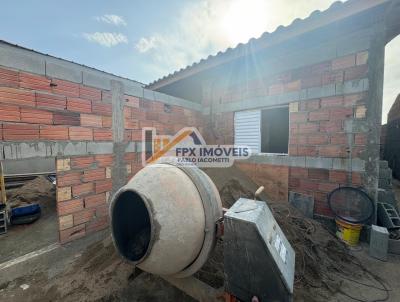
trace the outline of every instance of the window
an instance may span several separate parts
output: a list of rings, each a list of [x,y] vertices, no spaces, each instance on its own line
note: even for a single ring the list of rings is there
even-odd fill
[[[236,145],[249,146],[254,154],[263,153],[269,153],[288,154],[289,126],[289,112],[288,107],[281,107],[279,108],[243,111],[235,112],[234,127],[235,143]]]
[[[261,153],[288,153],[289,127],[289,112],[288,107],[269,109],[261,110]]]

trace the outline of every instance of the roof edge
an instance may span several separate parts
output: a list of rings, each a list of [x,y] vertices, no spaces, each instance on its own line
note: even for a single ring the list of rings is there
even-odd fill
[[[256,39],[252,37],[246,44],[240,43],[235,48],[228,48],[223,52],[219,52],[215,55],[211,55],[206,58],[187,66],[186,67],[152,82],[144,87],[155,90],[163,87],[200,72],[237,59],[246,55],[246,47],[251,46],[251,50],[255,52],[284,42],[295,37],[349,17],[391,1],[392,0],[349,0],[345,2],[339,1],[332,3],[330,7],[324,11],[315,10],[305,19],[294,19],[291,24],[287,26],[279,26],[272,33],[266,32]]]

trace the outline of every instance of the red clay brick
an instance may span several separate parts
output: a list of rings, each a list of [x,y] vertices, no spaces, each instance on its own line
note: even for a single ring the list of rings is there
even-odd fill
[[[111,91],[106,91],[102,90],[102,94],[101,99],[103,102],[107,102],[111,103],[112,101],[112,95]]]
[[[297,155],[300,156],[316,156],[317,154],[317,148],[314,146],[298,146],[297,151]]]
[[[344,105],[350,107],[355,105],[361,102],[365,97],[365,95],[363,94],[353,94],[349,95],[345,95],[344,98]]]
[[[125,119],[131,119],[132,117],[132,109],[130,107],[126,106],[124,106],[123,110],[123,114]]]
[[[308,76],[301,79],[301,88],[303,89],[320,86],[322,85],[322,79],[321,75],[311,75],[313,76]]]
[[[49,91],[51,90],[50,83],[50,79],[49,79],[44,76],[42,76],[21,72],[19,73],[20,87],[29,89],[40,90]]]
[[[125,129],[139,129],[139,121],[135,119],[125,119],[124,122]]]
[[[343,130],[343,124],[342,120],[332,120],[328,121],[322,121],[320,124],[320,131],[323,132],[332,133],[339,132]]]
[[[26,124],[20,123],[4,123],[3,126],[3,139],[6,140],[35,140],[39,139],[39,125]]]
[[[338,145],[343,144],[343,145],[348,144],[348,138],[346,133],[333,133],[331,136],[331,138],[330,143],[334,145]]]
[[[355,54],[354,54],[338,58],[333,60],[332,63],[332,70],[335,70],[348,68],[354,66],[355,66],[355,58],[356,58]]]
[[[146,119],[149,120],[158,121],[159,117],[159,113],[153,111],[150,111],[146,112]]]
[[[98,167],[103,167],[112,166],[113,164],[113,155],[111,154],[104,154],[100,155],[95,155],[94,160],[97,163]]]
[[[326,203],[327,201],[328,194],[327,193],[319,192],[313,192],[313,195],[316,202],[321,202]]]
[[[65,110],[66,108],[66,97],[62,96],[55,95],[42,93],[36,93],[36,103],[38,108],[54,109],[59,110]]]
[[[361,66],[356,66],[345,70],[344,75],[344,80],[347,81],[358,79],[360,79],[366,77],[368,72],[368,65],[359,65]]]
[[[111,129],[94,129],[93,132],[94,140],[97,141],[112,141],[113,139],[113,134]]]
[[[93,129],[89,128],[81,127],[70,127],[69,130],[69,139],[72,140],[84,141],[86,140],[90,141],[93,140]]]
[[[290,114],[290,121],[291,123],[302,122],[306,122],[308,118],[308,113],[306,112],[293,112],[291,113]]]
[[[363,133],[359,133],[355,134],[355,144],[358,145],[366,145],[367,143],[367,135]]]
[[[329,181],[335,183],[340,183],[344,184],[348,182],[347,181],[348,172],[344,171],[333,170],[329,171]]]
[[[81,114],[80,117],[80,122],[82,126],[95,127],[102,127],[102,116],[98,115],[88,114]]]
[[[318,186],[317,190],[322,192],[329,193],[335,189],[339,187],[339,184],[335,183],[328,183],[322,182],[324,183],[319,183]]]
[[[54,112],[53,115],[53,121],[54,125],[64,125],[79,126],[80,124],[80,115],[79,113],[69,112]]]
[[[339,107],[343,105],[343,96],[335,96],[337,97],[332,97],[322,98],[321,101],[321,106],[322,108],[329,107]]]
[[[132,108],[132,118],[134,119],[141,120],[145,120],[146,118],[146,112],[141,109],[137,108]]]
[[[354,185],[362,185],[362,179],[363,177],[361,173],[356,172],[352,172],[351,177],[351,183]]]
[[[106,217],[104,216],[108,217],[109,213],[109,207],[107,205],[103,205],[103,206],[96,207],[95,212],[96,217]]]
[[[297,145],[291,144],[290,144],[288,148],[288,155],[293,156],[297,156],[298,154],[298,150]]]
[[[124,141],[131,141],[132,139],[132,130],[125,130],[124,133]]]
[[[307,143],[311,145],[320,145],[327,144],[328,142],[328,136],[325,134],[315,134],[307,136]]]
[[[81,178],[82,172],[78,171],[71,171],[64,174],[57,174],[57,185],[58,187],[69,186],[82,183],[81,182]]]
[[[94,218],[95,216],[95,209],[87,209],[80,211],[73,214],[73,222],[75,226],[78,225],[88,222]]]
[[[86,196],[84,200],[85,206],[85,208],[93,208],[107,204],[106,203],[106,197],[105,193],[101,193],[101,194],[92,195],[87,197]]]
[[[308,176],[308,169],[304,168],[296,167],[290,167],[289,173],[290,177],[307,178]]]
[[[71,97],[78,97],[79,95],[79,84],[63,80],[56,79],[52,79],[51,84],[52,82],[52,91],[53,93]]]
[[[11,70],[2,68],[0,68],[0,85],[4,86],[13,87],[18,87],[19,85],[19,73],[16,71]]]
[[[328,180],[329,176],[329,171],[325,169],[316,169],[310,168],[308,171],[308,177],[309,179],[320,180]]]
[[[96,100],[100,101],[102,96],[101,90],[94,88],[86,86],[80,85],[79,90],[79,97],[83,98],[98,101]]]
[[[331,62],[329,61],[325,62],[324,62],[316,64],[311,66],[311,73],[314,74],[322,74],[326,72],[331,70]]]
[[[94,192],[94,184],[92,183],[83,183],[85,184],[80,184],[72,186],[72,195],[75,197],[80,196],[87,195]]]
[[[320,100],[318,99],[314,100],[312,100],[304,101],[304,104],[306,109],[311,111],[312,110],[316,110],[320,108]]]
[[[83,113],[91,113],[92,111],[92,102],[89,100],[82,99],[78,98],[67,98],[67,110],[72,111]]]
[[[299,189],[306,191],[315,191],[319,188],[318,187],[319,182],[314,182],[310,180],[306,179],[300,179]]]
[[[83,200],[81,199],[73,199],[71,200],[59,202],[57,203],[58,211],[58,215],[61,216],[73,213],[79,211],[83,209]]]
[[[126,101],[126,105],[130,107],[140,108],[139,107],[139,98],[127,95],[124,96],[124,97]]]
[[[111,116],[112,114],[112,106],[113,105],[100,102],[92,102],[92,112],[95,113],[102,115]]]
[[[1,105],[0,108],[0,120],[2,121],[6,121],[17,122],[21,120],[21,116],[19,107],[18,106],[8,105]]]
[[[301,133],[305,133],[303,134],[317,132],[319,131],[319,124],[317,123],[305,123],[303,124],[299,124],[298,132]]]
[[[300,186],[300,179],[298,178],[290,178],[288,184],[289,188],[299,188]]]
[[[9,103],[13,105],[26,106],[35,107],[36,103],[35,98],[35,94],[34,92],[25,90],[12,88],[8,87],[0,87],[0,102],[5,103]]]
[[[21,120],[22,122],[38,124],[53,124],[53,114],[49,111],[33,109],[29,108],[21,108]]]
[[[102,193],[107,191],[111,191],[112,189],[112,180],[110,179],[105,179],[107,180],[96,181],[95,186],[95,190],[96,194]]]
[[[74,168],[84,169],[90,167],[94,166],[95,163],[94,158],[93,156],[81,156],[77,157],[71,157],[71,167]]]
[[[60,242],[63,244],[77,239],[85,236],[86,235],[86,231],[85,226],[83,223],[82,225],[78,225],[71,228],[70,228],[63,230],[60,231]]]
[[[132,130],[131,133],[131,137],[132,141],[141,141],[142,139],[142,130]]]
[[[327,110],[320,110],[318,111],[314,111],[309,113],[309,120],[312,121],[320,121],[329,120],[330,118],[330,112]]]
[[[112,118],[109,116],[102,116],[102,127],[105,128],[111,128],[112,126]]]
[[[344,79],[344,71],[342,70],[336,70],[338,71],[333,71],[324,73],[322,76],[322,85],[326,85],[336,83],[343,83]]]
[[[109,225],[108,216],[105,216],[101,217],[94,219],[86,224],[86,232],[88,233],[92,233],[97,232],[101,230],[106,229]]]
[[[314,204],[314,211],[316,214],[328,217],[334,217],[334,215],[330,209],[327,203],[327,201],[320,201],[316,200],[316,201]]]
[[[339,108],[331,109],[330,111],[332,121],[333,120],[342,120],[353,117],[353,108],[345,108],[341,107],[343,108]]]
[[[84,171],[83,176],[83,181],[85,182],[89,182],[97,180],[105,179],[105,169],[103,168],[96,168],[98,169],[86,170]]]
[[[41,125],[40,125],[40,139],[49,140],[68,140],[68,127],[62,126]]]
[[[346,148],[345,146],[335,145],[327,145],[323,146],[319,146],[319,156],[324,157],[346,157],[348,153],[346,152]]]
[[[153,127],[153,122],[151,121],[146,120],[142,120],[140,121],[139,122],[139,128],[141,129],[145,127]],[[181,130],[182,126],[181,128],[178,124],[177,127],[178,125]]]

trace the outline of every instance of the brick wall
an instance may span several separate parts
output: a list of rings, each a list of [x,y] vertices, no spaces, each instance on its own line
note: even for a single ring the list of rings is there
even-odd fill
[[[51,141],[112,141],[112,124],[111,117],[112,109],[106,97],[108,93],[107,91],[81,85],[76,83],[55,79],[50,79],[44,76],[37,75],[0,68],[0,112],[1,134],[0,139],[4,141],[30,141],[34,140]]]
[[[107,228],[109,220],[108,215],[108,203],[112,187],[112,175],[113,155],[109,154],[103,155],[84,155],[62,158],[58,158],[56,162],[57,180],[57,209],[59,218],[60,242],[65,243],[84,236],[91,233]]]
[[[300,67],[273,74],[268,69],[255,74],[250,74],[248,78],[239,82],[221,77],[221,81],[215,80],[211,89],[203,88],[208,94],[203,93],[203,105],[209,107],[211,114],[205,117],[205,127],[207,140],[221,144],[232,144],[234,139],[234,111],[254,109],[265,109],[280,105],[287,105],[289,109],[289,147],[288,155],[297,164],[296,158],[304,159],[303,167],[289,163],[284,167],[278,164],[268,164],[259,162],[238,163],[237,166],[253,179],[257,184],[265,186],[267,195],[274,200],[287,201],[289,191],[301,193],[313,196],[315,201],[315,213],[322,215],[331,216],[327,203],[327,193],[340,186],[348,185],[361,186],[366,185],[364,172],[347,173],[348,166],[341,164],[338,170],[334,165],[317,167],[307,167],[306,159],[314,159],[323,162],[325,158],[341,160],[366,160],[372,147],[368,143],[370,127],[365,124],[368,117],[368,87],[365,83],[368,78],[368,61],[369,53],[366,49]],[[299,61],[302,53],[298,53]]]
[[[173,134],[185,126],[197,126],[202,129],[202,118],[201,113],[182,106],[162,102],[145,98],[131,95],[126,92],[121,79],[122,94],[110,85],[111,89],[101,89],[78,83],[12,69],[0,67],[0,143],[8,146],[13,153],[12,159],[19,156],[24,158],[37,157],[56,157],[57,191],[57,207],[59,222],[59,232],[60,242],[65,243],[108,227],[108,202],[111,194],[117,190],[142,168],[140,148],[143,127],[155,127],[158,134]],[[120,132],[124,134],[123,141],[113,135]],[[106,84],[111,82],[105,75]],[[25,150],[20,147],[32,146]],[[116,171],[115,178],[112,171]],[[113,117],[116,122],[113,126]],[[116,98],[118,103],[114,106]]]

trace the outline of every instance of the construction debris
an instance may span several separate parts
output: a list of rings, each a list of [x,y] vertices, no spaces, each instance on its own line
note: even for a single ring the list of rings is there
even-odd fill
[[[268,202],[269,206],[273,212],[274,216],[296,253],[295,285],[294,296],[294,301],[325,301],[334,294],[339,292],[348,296],[344,288],[344,281],[360,283],[362,279],[366,285],[376,288],[376,297],[384,298],[388,296],[388,291],[381,280],[368,271],[351,253],[344,243],[342,242],[322,224],[315,220],[304,217],[298,210],[286,202]],[[230,168],[228,172],[221,169],[207,169],[206,171],[216,184],[219,190],[224,207],[230,207],[239,197],[253,198],[257,185],[251,182],[248,178],[235,168]],[[198,274],[199,279],[212,285],[222,286],[223,282],[223,265],[217,262],[223,258],[221,242],[217,247],[214,255]],[[259,199],[266,198],[262,194]]]

